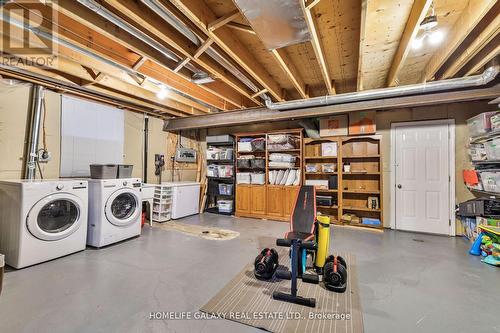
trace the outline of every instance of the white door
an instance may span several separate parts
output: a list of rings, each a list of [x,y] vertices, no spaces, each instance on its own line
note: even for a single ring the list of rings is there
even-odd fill
[[[395,178],[396,208],[395,223],[396,229],[441,234],[450,234],[450,146],[450,126],[447,121],[437,122],[426,122],[398,125],[395,129]]]

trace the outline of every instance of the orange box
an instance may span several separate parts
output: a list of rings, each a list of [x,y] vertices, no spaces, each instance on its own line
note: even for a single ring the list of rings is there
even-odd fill
[[[353,135],[376,134],[376,111],[365,111],[361,112],[349,113],[349,135]]]

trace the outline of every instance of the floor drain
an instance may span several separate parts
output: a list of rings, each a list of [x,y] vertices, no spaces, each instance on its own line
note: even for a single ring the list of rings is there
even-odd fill
[[[420,239],[412,239],[413,241],[418,242],[424,242],[424,240]]]

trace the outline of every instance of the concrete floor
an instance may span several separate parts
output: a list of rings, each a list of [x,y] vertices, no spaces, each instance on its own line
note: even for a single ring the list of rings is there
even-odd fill
[[[226,320],[149,320],[150,312],[161,311],[196,311],[213,296],[249,262],[256,256],[257,250],[270,245],[287,230],[288,225],[284,223],[227,217],[206,214],[187,218],[181,222],[214,226],[240,231],[240,237],[229,241],[210,241],[176,232],[145,227],[141,237],[99,250],[92,249],[25,269],[7,272],[0,301],[0,332],[166,332],[255,332],[259,330]],[[466,254],[469,244],[462,239],[389,231],[378,233],[335,227],[333,245],[336,249],[351,251],[357,255],[359,279],[366,332],[500,332],[500,317],[497,312],[500,301],[500,275],[498,269],[481,263],[478,258]]]

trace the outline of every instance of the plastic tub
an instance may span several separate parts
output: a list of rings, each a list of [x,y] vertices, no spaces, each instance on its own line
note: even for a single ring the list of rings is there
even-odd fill
[[[251,159],[244,159],[240,158],[238,159],[237,160],[237,167],[240,168],[250,168],[251,163],[250,160]]]
[[[221,150],[220,155],[220,159],[223,160],[232,160],[233,158],[233,150],[232,148],[229,148]]]
[[[115,179],[117,178],[118,170],[118,165],[114,164],[91,164],[90,166],[90,170],[91,178],[94,179]]]
[[[229,178],[233,176],[233,166],[231,165],[218,165],[218,177],[225,178]]]
[[[218,165],[212,164],[207,166],[207,176],[210,177],[217,177],[219,176],[218,169]]]
[[[250,160],[250,164],[252,169],[265,169],[265,159],[261,158],[258,158]]]
[[[495,112],[486,112],[478,115],[467,120],[467,125],[469,132],[469,136],[473,137],[482,135],[487,133],[491,131],[491,117],[497,113]]]
[[[218,200],[217,203],[217,205],[219,212],[226,213],[232,213],[233,209],[233,200]]]
[[[254,184],[261,185],[265,184],[265,173],[252,173],[251,176],[251,184]]]
[[[133,169],[133,165],[126,165],[122,164],[124,165],[118,165],[117,172],[117,178],[131,178],[132,176]]]
[[[237,145],[238,152],[251,152],[252,150],[252,146],[251,142],[243,142],[239,141]]]
[[[221,151],[219,148],[214,148],[212,147],[208,149],[207,150],[206,152],[207,160],[218,160],[220,159],[220,155]]]
[[[251,178],[250,173],[246,172],[241,172],[236,174],[236,178],[237,184],[250,184],[251,182]]]
[[[485,146],[482,144],[471,144],[468,151],[472,161],[479,161],[486,160],[487,158]]]
[[[265,149],[266,142],[264,138],[255,138],[257,139],[253,139],[251,142],[252,151],[264,151]]]
[[[484,148],[487,161],[488,160],[500,160],[500,138],[498,138],[485,142],[484,144]]]
[[[480,172],[481,180],[484,190],[490,192],[500,193],[500,172]]]
[[[221,183],[219,184],[218,185],[219,194],[221,195],[232,195],[233,193],[233,185],[231,184],[226,184]]]

